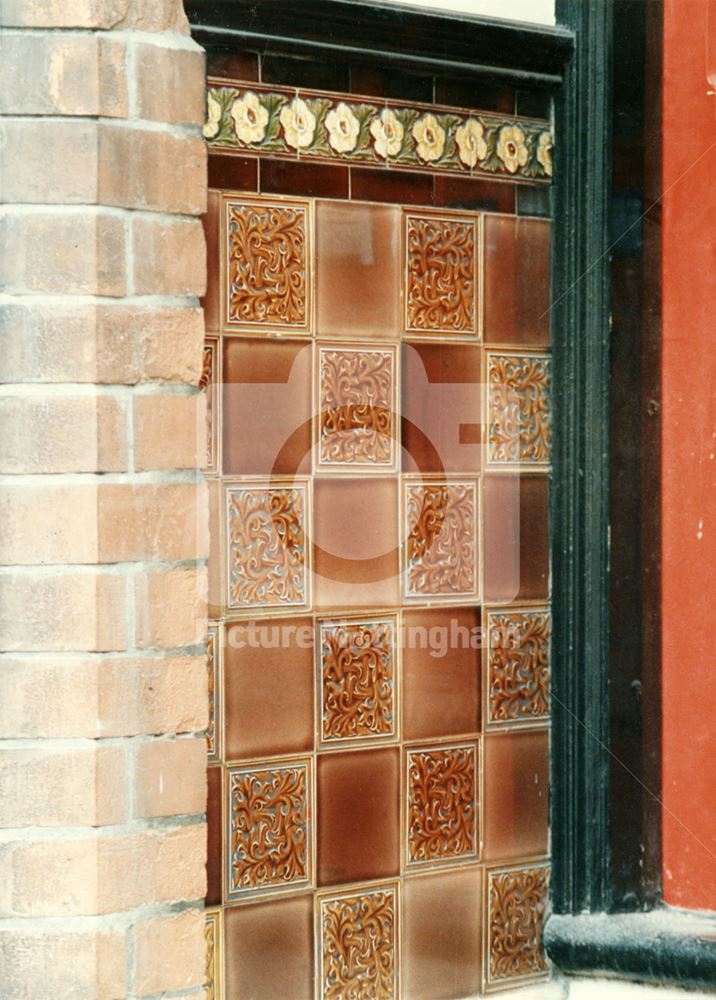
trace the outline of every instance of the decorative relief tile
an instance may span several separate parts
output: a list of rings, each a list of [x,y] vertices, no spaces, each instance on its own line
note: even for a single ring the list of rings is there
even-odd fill
[[[474,744],[454,747],[440,747],[407,751],[408,795],[407,822],[407,865],[435,863],[476,856],[478,839],[476,750]]]
[[[218,338],[207,338],[204,345],[202,373],[199,382],[199,388],[206,392],[206,426],[207,430],[205,470],[208,474],[219,472],[219,461],[218,454],[219,436],[218,427],[219,411],[217,397],[217,385],[221,382],[218,371],[219,358],[218,347]]]
[[[209,719],[207,729],[207,754],[209,763],[217,763],[221,761],[221,681],[220,658],[220,626],[210,624],[208,628],[206,645],[209,704]]]
[[[230,609],[247,609],[304,606],[308,603],[308,560],[306,534],[307,512],[307,484],[294,482],[290,485],[253,484],[244,486],[227,486],[226,491],[227,554],[227,604]]]
[[[396,654],[396,623],[394,619],[319,623],[319,683],[322,712],[321,741],[328,744],[341,741],[371,741],[396,735],[396,683],[397,677]]]
[[[319,348],[319,374],[317,379],[319,395],[319,422],[318,461],[320,467],[354,469],[358,467],[364,472],[377,467],[381,472],[395,465],[396,447],[395,435],[396,385],[396,350],[330,346]]]
[[[320,1000],[398,1000],[397,894],[395,888],[391,886],[353,895],[319,898],[321,984],[320,989]]]
[[[488,460],[491,465],[508,467],[523,465],[547,467],[550,460],[551,424],[550,390],[551,386],[551,361],[546,355],[506,354],[488,353]]]
[[[312,877],[310,817],[311,782],[310,761],[302,760],[294,763],[270,764],[228,768],[227,895],[229,899],[239,899],[273,890],[290,889],[309,885]]]
[[[225,204],[225,290],[224,294],[225,322],[228,328],[305,333],[310,328],[311,306],[310,265],[310,211],[308,203],[291,201],[227,200]]]
[[[205,913],[206,976],[205,983],[205,1000],[222,1000],[223,996],[222,982],[223,962],[223,956],[221,944],[221,919],[222,915],[220,910],[210,910]]]
[[[523,723],[543,720],[549,717],[549,647],[551,623],[550,614],[545,610],[512,610],[504,612],[488,612],[488,649],[487,653],[488,675],[488,726]]]
[[[547,973],[548,967],[541,943],[543,919],[548,896],[549,868],[545,865],[533,865],[524,867],[489,871],[487,888],[488,928],[486,980],[488,987],[510,982],[540,978]]]
[[[548,180],[552,175],[552,138],[547,121],[428,105],[387,105],[367,98],[321,92],[210,80],[204,136],[211,145],[238,152],[281,157],[350,162],[377,166],[398,165],[403,169],[421,169],[439,173],[500,174],[535,180]]]
[[[477,595],[478,579],[477,524],[477,491],[475,482],[419,483],[407,481],[405,489],[405,528],[406,540],[405,595],[409,598],[452,600],[466,598]]]
[[[405,247],[406,257],[405,330],[411,334],[477,335],[477,239],[475,218],[440,217],[435,215],[406,215]]]

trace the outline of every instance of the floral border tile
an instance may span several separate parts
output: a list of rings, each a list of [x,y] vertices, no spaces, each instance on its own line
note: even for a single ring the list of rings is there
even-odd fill
[[[428,105],[404,105],[360,97],[213,79],[209,81],[204,135],[211,146],[262,155],[341,161],[362,165],[396,166],[442,173],[488,174],[533,181],[549,181],[552,175],[552,137],[548,121]]]

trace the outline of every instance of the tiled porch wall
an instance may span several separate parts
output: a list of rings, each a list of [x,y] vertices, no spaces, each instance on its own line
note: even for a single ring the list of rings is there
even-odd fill
[[[151,996],[203,997],[204,966],[206,669],[204,656],[207,525],[207,492],[197,469],[205,404],[197,389],[202,360],[203,318],[198,303],[205,281],[205,251],[200,216],[206,205],[206,152],[199,127],[204,115],[204,56],[192,41],[179,0],[11,0],[2,4],[0,167],[3,207],[0,219],[0,463],[0,649],[0,995],[15,1000],[105,1000]]]

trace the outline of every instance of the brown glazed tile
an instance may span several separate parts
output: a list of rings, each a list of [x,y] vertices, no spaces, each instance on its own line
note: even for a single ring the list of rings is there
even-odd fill
[[[218,332],[220,328],[220,221],[221,199],[218,191],[210,190],[208,194],[207,212],[203,220],[207,251],[207,291],[201,302],[204,312],[206,332]]]
[[[349,190],[348,167],[311,163],[296,163],[289,161],[265,159],[261,161],[260,178],[260,188],[262,193],[285,194],[332,198],[348,198]]]
[[[405,740],[466,735],[478,732],[480,724],[480,649],[475,647],[479,641],[480,611],[476,608],[455,608],[405,611],[403,615],[404,630],[403,651],[403,735]]]
[[[547,730],[523,732],[488,733],[484,736],[484,859],[489,861],[498,860],[509,860],[545,854],[548,849],[549,763],[549,739]]]
[[[257,52],[243,51],[229,53],[222,51],[207,51],[207,76],[221,77],[227,79],[245,81],[259,81],[259,57]]]
[[[314,486],[314,591],[316,606],[323,608],[395,606],[399,598],[398,480],[393,477],[374,477],[369,479],[337,478],[315,479]]]
[[[477,597],[479,586],[479,548],[478,485],[475,480],[446,480],[430,481],[405,478],[404,483],[403,507],[405,546],[405,568],[403,584],[403,593],[407,600],[436,600],[453,602]]]
[[[223,996],[223,912],[220,908],[205,912],[205,924],[204,928],[205,944],[205,1000],[217,1000]]]
[[[220,618],[223,611],[221,542],[222,536],[221,507],[221,480],[214,478],[208,478],[207,483],[209,499],[210,553],[208,563],[208,616],[211,620]]]
[[[388,97],[398,100],[426,103],[433,103],[433,77],[396,71],[394,67],[385,68],[369,64],[361,65],[355,62],[351,67],[351,93],[369,96]]]
[[[478,472],[480,467],[482,432],[482,385],[480,348],[472,345],[404,344],[402,348],[402,416],[403,471],[431,473],[450,472]]]
[[[537,345],[543,346],[549,344],[550,268],[550,223],[539,219],[487,217],[484,222],[484,338],[486,343]]]
[[[458,209],[479,210],[504,213],[514,213],[516,201],[516,185],[505,181],[491,181],[480,178],[453,177],[441,175],[435,177],[435,206]]]
[[[484,601],[501,602],[547,599],[549,590],[549,533],[548,528],[549,482],[546,476],[486,475],[484,479]]]
[[[551,359],[546,353],[504,352],[487,351],[486,374],[488,399],[487,416],[487,461],[490,466],[504,468],[524,466],[549,468],[551,447]]]
[[[314,959],[313,954],[313,904],[310,894],[296,898],[257,903],[247,906],[227,908],[224,912],[225,930],[226,981],[226,997],[261,1000],[313,1000]]]
[[[220,189],[244,192],[258,192],[258,161],[257,157],[234,155],[222,155],[212,151],[208,158],[208,178],[210,187]]]
[[[223,450],[224,472],[228,474],[289,474],[310,472],[311,426],[311,343],[300,341],[224,337]]]
[[[371,169],[352,167],[351,172],[351,199],[357,200],[423,205],[432,205],[434,201],[434,188],[432,176],[426,174],[384,169]]]
[[[225,698],[225,752],[227,761],[304,752],[313,749],[313,678],[312,623],[310,617],[279,620],[264,619],[244,623],[226,624],[227,641],[224,652]]]
[[[319,885],[335,885],[348,882],[391,877],[398,874],[400,861],[399,836],[400,814],[399,801],[400,792],[399,749],[392,748],[320,755],[317,764],[317,880]]]
[[[498,84],[490,84],[481,82],[477,88],[473,81],[464,79],[447,77],[436,79],[435,97],[436,102],[441,104],[464,108],[478,108],[483,111],[488,111],[512,115],[515,111],[515,92],[513,88]]]
[[[477,856],[479,848],[479,761],[475,742],[455,746],[409,747],[406,757],[407,807],[406,824],[406,864],[411,865],[426,865],[467,859]]]
[[[549,868],[547,864],[527,864],[502,868],[487,868],[486,873],[486,891],[487,907],[485,932],[486,948],[486,966],[484,972],[484,982],[487,990],[533,981],[544,977],[549,970],[542,946],[542,929],[548,900]]]
[[[207,336],[204,344],[202,372],[199,381],[199,389],[205,393],[206,399],[206,454],[204,471],[211,474],[219,472],[220,468],[218,426],[220,414],[219,403],[219,388],[221,380],[221,365],[219,353],[219,346],[220,340],[218,336]]]
[[[206,905],[221,905],[222,899],[222,766],[208,766],[207,771],[207,884]]]
[[[338,92],[345,92],[349,91],[350,65],[346,60],[335,61],[313,57],[309,59],[265,52],[261,57],[261,79],[264,84],[270,84]]]
[[[400,958],[398,916],[398,892],[395,884],[375,886],[361,893],[322,894],[317,898],[320,933],[320,1000],[339,1000],[351,998],[369,1000],[397,1000]]]
[[[464,216],[410,213],[405,216],[405,331],[417,334],[444,334],[458,336],[476,336],[479,326],[478,291],[479,271],[477,267],[478,253],[478,233],[475,216]],[[447,287],[456,293],[449,296],[443,291]]]
[[[518,609],[508,608],[503,611],[491,610],[487,612],[487,641],[485,693],[486,703],[485,719],[488,728],[524,725],[549,719],[550,679],[549,653],[551,626],[551,618],[549,610],[536,608]]]
[[[208,624],[206,646],[209,705],[209,716],[207,728],[207,758],[210,763],[219,763],[222,758],[222,738],[223,730],[222,707],[222,678],[220,648],[221,636],[221,627],[217,624]]]
[[[399,337],[400,311],[400,213],[397,207],[319,201],[316,206],[316,298],[318,335],[328,337]]]
[[[403,887],[403,957],[402,968],[404,1000],[459,1000],[479,994],[481,986],[481,945],[482,925],[481,886],[482,874],[479,868],[473,867],[462,871],[441,873],[428,876],[406,878]]]

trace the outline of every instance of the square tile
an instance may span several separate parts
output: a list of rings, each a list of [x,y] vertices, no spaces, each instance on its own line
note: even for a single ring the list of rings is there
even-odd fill
[[[223,767],[214,765],[207,768],[207,885],[206,904],[210,906],[222,904],[222,848],[223,826],[222,818],[223,790]]]
[[[514,354],[487,352],[488,401],[486,418],[488,465],[502,468],[519,468],[524,466],[549,469],[551,442],[551,360],[544,354]]]
[[[486,870],[486,950],[485,989],[489,991],[516,986],[543,978],[548,974],[548,965],[542,946],[542,929],[548,899],[549,867],[544,862],[506,868],[491,868]]]
[[[223,345],[223,470],[225,474],[244,475],[290,475],[311,473],[311,393],[312,345],[308,341],[226,336]]]
[[[291,199],[236,198],[224,196],[222,217],[223,233],[223,320],[226,329],[305,334],[312,331],[311,236],[310,202]]]
[[[206,293],[201,302],[204,312],[204,321],[206,330],[212,332],[219,332],[221,328],[221,311],[220,307],[221,297],[220,289],[221,277],[220,253],[221,203],[221,192],[214,190],[209,190],[207,201],[207,211],[203,218],[203,223],[207,249],[207,288]]]
[[[484,859],[490,861],[503,860],[512,861],[526,857],[546,854],[548,849],[549,827],[549,736],[546,730],[491,733],[485,734],[483,746],[483,813]]]
[[[483,480],[484,601],[504,603],[526,600],[545,600],[549,595],[550,566],[549,551],[549,481],[546,476],[486,475]]]
[[[269,902],[255,902],[248,906],[229,907],[224,911],[226,968],[226,1000],[237,998],[258,1000],[314,1000],[314,961],[313,898],[308,894]]]
[[[239,900],[274,892],[308,888],[313,878],[312,847],[312,767],[310,758],[289,761],[256,763],[251,765],[227,767],[226,850],[226,899]]]
[[[320,742],[325,746],[378,741],[397,738],[398,732],[398,671],[397,618],[393,616],[340,621],[324,620],[317,622],[317,670],[319,703],[321,707]]]
[[[387,471],[396,468],[397,444],[397,392],[396,349],[392,347],[371,347],[352,345],[321,345],[318,349],[316,436],[318,469],[334,470]]]
[[[478,793],[479,766],[476,744],[410,748],[406,751],[407,800],[406,819],[406,862],[407,866],[437,864],[477,857],[479,844]]]
[[[403,612],[402,675],[402,723],[404,739],[409,740],[476,734],[480,729],[481,621],[479,609],[470,607],[447,609],[407,610]]]
[[[209,716],[207,730],[207,758],[209,763],[219,763],[222,758],[222,687],[220,626],[216,624],[208,624],[206,645]]]
[[[398,748],[377,749],[320,754],[317,763],[317,882],[322,886],[398,876],[400,864],[400,765]]]
[[[529,608],[487,612],[486,685],[486,728],[511,727],[547,720],[549,716],[549,692],[550,682],[549,653],[551,626],[551,617],[547,608],[537,609]]]
[[[320,969],[320,981],[317,992],[318,1000],[340,1000],[344,998],[363,998],[373,1000],[399,1000],[399,959],[398,890],[396,885],[388,884],[349,894],[335,895],[319,895],[316,900],[318,949],[317,962]]]
[[[223,1000],[223,921],[221,909],[205,911],[205,944],[206,948],[205,971],[205,1000]]]
[[[313,750],[314,728],[313,621],[309,618],[275,619],[264,618],[225,625],[226,641],[224,652],[225,717],[225,757],[232,761],[281,755],[306,753]]]
[[[509,345],[548,346],[550,332],[550,250],[551,228],[549,221],[509,216],[485,215],[484,220],[484,310],[485,342]]]
[[[283,484],[273,480],[263,483],[229,484],[225,488],[226,550],[227,557],[226,578],[228,609],[244,610],[301,607],[309,605],[309,548],[306,537],[309,520],[309,483],[292,479]]]
[[[479,279],[478,275],[479,243],[477,217],[427,213],[406,213],[405,218],[405,332],[411,334],[467,336],[477,336],[479,332]]]
[[[403,471],[429,473],[458,472],[478,472],[481,467],[481,452],[483,447],[482,364],[481,350],[477,345],[434,343],[402,344],[402,423]]]
[[[478,498],[476,481],[428,481],[407,479],[404,483],[403,506],[404,510],[405,540],[404,596],[408,599],[452,601],[458,600],[476,599],[479,591],[478,531]]]
[[[316,605],[323,609],[334,608],[395,607],[399,600],[398,478],[394,477],[350,478],[316,478],[314,485],[314,576]]]
[[[219,387],[222,381],[221,370],[221,360],[219,350],[219,337],[206,337],[204,346],[202,371],[199,382],[199,388],[206,393],[206,454],[204,471],[210,475],[221,471],[220,454],[220,432],[219,427],[221,412],[219,401]]]
[[[400,333],[400,277],[399,256],[400,234],[400,211],[397,207],[346,202],[319,201],[316,205],[316,275],[317,331],[321,336],[343,338],[394,338]]]
[[[404,880],[402,914],[403,950],[401,974],[404,1000],[460,1000],[480,994],[482,978],[482,871],[478,866],[463,869],[408,877]]]

